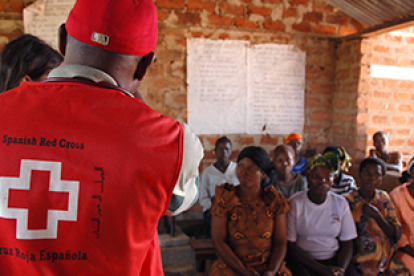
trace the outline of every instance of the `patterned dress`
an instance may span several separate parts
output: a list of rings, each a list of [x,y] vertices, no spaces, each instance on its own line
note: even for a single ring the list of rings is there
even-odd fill
[[[353,262],[356,268],[361,271],[364,276],[388,275],[392,276],[397,275],[409,275],[408,271],[398,258],[397,249],[396,244],[401,237],[402,229],[401,225],[398,221],[394,207],[387,193],[381,190],[375,190],[374,197],[368,203],[376,207],[387,221],[393,224],[395,228],[395,236],[392,240],[388,238],[374,219],[370,218],[362,213],[362,208],[365,201],[359,193],[355,191],[344,196],[350,204],[354,220],[356,224],[358,235],[356,242],[357,246],[357,254],[353,257]]]
[[[266,269],[272,252],[272,236],[275,225],[275,215],[286,213],[290,208],[287,200],[272,186],[264,188],[263,200],[254,206],[242,202],[237,196],[235,192],[236,187],[226,184],[216,187],[215,197],[212,204],[211,212],[212,216],[227,217],[228,221],[227,229],[228,243],[231,249],[247,268],[252,268],[262,274]],[[220,276],[237,276],[238,274],[228,267],[226,263],[218,255],[218,259],[212,265],[209,275]]]

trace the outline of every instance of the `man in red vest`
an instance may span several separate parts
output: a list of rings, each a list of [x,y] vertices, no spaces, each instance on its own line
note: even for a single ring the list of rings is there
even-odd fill
[[[2,275],[146,275],[163,275],[157,232],[158,219],[166,213],[175,215],[189,208],[198,197],[198,166],[204,152],[197,137],[184,125],[160,114],[145,104],[137,89],[154,57],[154,50],[157,40],[157,13],[153,0],[78,0],[60,32],[60,50],[65,56],[64,65],[51,72],[49,80],[42,83],[26,82],[14,89],[0,95],[0,195],[0,270]],[[134,99],[133,93],[142,99]]]

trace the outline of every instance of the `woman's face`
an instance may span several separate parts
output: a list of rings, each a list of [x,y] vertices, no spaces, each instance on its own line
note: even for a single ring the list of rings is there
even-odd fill
[[[318,166],[311,170],[308,175],[309,189],[310,190],[319,194],[326,194],[331,189],[333,182],[334,176],[330,169],[328,167],[324,166]]]
[[[374,134],[373,140],[374,146],[378,151],[382,152],[386,149],[387,143],[387,137],[383,134],[379,133],[375,135]]]
[[[276,151],[273,161],[273,163],[275,166],[277,173],[281,175],[285,175],[289,174],[292,170],[294,164],[293,155],[291,152],[287,151],[278,151],[277,153]]]
[[[379,165],[375,163],[368,163],[362,170],[360,174],[361,182],[361,189],[368,191],[373,191],[381,185],[383,177],[382,172],[382,167]]]
[[[261,170],[251,159],[247,158],[243,158],[238,162],[236,172],[238,178],[242,187],[255,187],[256,185],[260,186],[260,182],[264,179],[265,175]]]

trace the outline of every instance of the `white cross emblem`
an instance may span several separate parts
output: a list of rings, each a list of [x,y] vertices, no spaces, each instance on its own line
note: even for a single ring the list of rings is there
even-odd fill
[[[78,200],[79,186],[79,181],[61,181],[61,162],[51,162],[31,160],[21,160],[20,177],[0,177],[0,217],[17,220],[16,231],[16,239],[56,239],[58,230],[58,221],[77,221]],[[60,192],[69,192],[68,207],[68,211],[54,210],[47,210],[47,229],[38,229],[32,230],[28,229],[28,209],[22,208],[9,208],[9,190],[30,190],[30,186],[32,170],[43,171],[50,171],[49,191]]]

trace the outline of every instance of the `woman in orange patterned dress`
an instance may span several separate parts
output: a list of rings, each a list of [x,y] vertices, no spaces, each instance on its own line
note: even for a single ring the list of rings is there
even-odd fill
[[[357,252],[354,256],[353,263],[356,268],[363,276],[380,275],[394,276],[399,275],[409,275],[408,271],[398,258],[396,245],[401,237],[401,225],[398,220],[393,204],[391,200],[386,192],[378,189],[386,172],[386,165],[384,161],[378,158],[369,157],[363,160],[360,165],[359,172],[361,181],[359,189],[344,196],[349,202],[352,211],[353,217],[357,227],[358,237],[356,240],[357,248]]]
[[[220,276],[235,276],[239,275],[246,276],[265,276],[284,275],[291,275],[283,263],[287,246],[287,236],[286,213],[289,208],[287,200],[271,185],[272,181],[270,177],[274,169],[269,156],[263,148],[251,146],[244,149],[238,157],[236,173],[241,185],[237,187],[225,184],[216,187],[215,197],[212,201],[212,239],[219,258],[212,265],[209,275]]]
[[[411,181],[410,182],[396,188],[390,193],[391,200],[393,201],[398,219],[402,225],[402,235],[397,245],[398,247],[398,255],[401,261],[409,270],[411,275],[414,275],[414,158],[412,158],[409,163],[407,170],[411,177]]]

